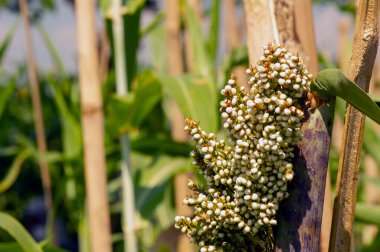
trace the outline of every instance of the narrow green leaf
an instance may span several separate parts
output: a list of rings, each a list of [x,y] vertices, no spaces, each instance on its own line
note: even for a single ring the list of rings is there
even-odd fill
[[[63,147],[63,151],[65,158],[70,159],[75,158],[79,156],[82,150],[82,141],[80,124],[71,112],[65,100],[61,91],[57,85],[53,80],[50,80],[49,83],[52,90],[54,94],[53,97],[59,113],[62,125],[63,131],[62,135]]]
[[[191,37],[191,42],[192,52],[194,55],[194,61],[195,71],[203,76],[206,76],[214,80],[213,66],[210,55],[202,34],[200,25],[197,21],[197,19],[194,11],[185,0],[184,11],[185,23],[187,27]]]
[[[37,26],[38,30],[41,35],[44,42],[49,52],[52,59],[57,73],[59,73],[63,75],[65,75],[65,71],[63,62],[57,49],[52,39],[48,33],[40,22],[37,22]]]
[[[27,149],[19,153],[16,157],[8,171],[4,178],[0,181],[0,193],[2,193],[9,189],[15,182],[19,176],[22,165],[27,158],[31,156],[31,151]]]
[[[212,6],[211,9],[211,18],[210,16],[211,22],[208,41],[208,47],[212,61],[213,65],[217,62],[218,41],[219,29],[219,19],[220,5],[220,1],[218,0],[213,0]]]
[[[150,71],[147,71],[142,73],[137,77],[136,86],[126,97],[113,96],[108,105],[109,119],[112,126],[117,128],[119,135],[139,127],[162,97],[161,86],[157,79]]]
[[[11,79],[7,84],[6,86],[1,88],[0,91],[0,118],[1,118],[9,99],[10,99],[15,89],[15,79]]]
[[[311,90],[318,93],[319,96],[323,99],[328,99],[331,97],[336,96],[340,97],[345,100],[361,112],[379,124],[380,124],[380,109],[372,100],[368,95],[368,94],[361,89],[354,83],[350,80],[338,69],[325,69],[327,70],[320,71],[312,82],[311,85]]]
[[[19,23],[19,19],[17,19],[12,25],[4,37],[0,44],[0,67],[2,64],[2,62],[4,58],[6,52],[11,42],[15,32],[17,31],[17,27]]]
[[[0,228],[4,229],[7,232],[15,239],[25,252],[42,252],[42,250],[38,244],[37,244],[31,236],[19,222],[11,216],[5,213],[0,213]]]
[[[356,207],[355,218],[360,221],[363,222],[376,225],[380,227],[380,206],[378,205],[370,205],[363,203],[357,203]]]
[[[161,157],[153,166],[146,169],[141,169],[140,180],[138,184],[136,208],[147,218],[152,215],[156,207],[163,198],[165,190],[168,182],[173,176],[179,172],[189,170],[189,163],[187,158],[177,158]]]
[[[216,132],[218,119],[216,107],[216,99],[208,87],[209,78],[201,78],[188,75],[173,77],[157,74],[163,86],[165,94],[174,100],[179,106],[184,114],[185,117],[191,117],[195,120],[201,122],[200,126],[205,130],[209,132]]]
[[[162,23],[165,17],[165,15],[163,11],[159,11],[161,12],[156,13],[152,21],[147,25],[140,30],[140,37],[146,36],[154,30],[158,28]]]

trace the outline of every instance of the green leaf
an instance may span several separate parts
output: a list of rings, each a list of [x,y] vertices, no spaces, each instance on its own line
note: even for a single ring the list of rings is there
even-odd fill
[[[19,222],[11,216],[5,213],[0,213],[0,227],[10,234],[18,243],[22,248],[24,252],[42,252],[42,249],[40,247],[34,240],[31,236]]]
[[[62,138],[63,144],[63,152],[66,159],[73,159],[77,157],[81,154],[82,148],[82,138],[80,124],[74,116],[70,110],[63,96],[61,89],[59,89],[57,84],[51,79],[49,82],[51,89],[52,87],[54,101],[58,109],[60,117],[63,130],[63,134]]]
[[[356,208],[355,216],[356,220],[370,224],[372,224],[376,225],[380,227],[380,206],[378,205],[370,205],[363,203],[357,203]]]
[[[6,52],[11,42],[15,32],[17,31],[17,27],[19,23],[19,19],[17,19],[12,25],[6,34],[3,40],[1,41],[0,46],[0,67],[2,64],[2,62],[4,58]]]
[[[191,42],[192,52],[194,55],[194,61],[195,71],[203,76],[206,76],[214,80],[213,66],[210,55],[208,52],[208,49],[202,35],[200,24],[198,22],[194,11],[185,0],[184,11],[185,23],[187,27],[191,37]],[[214,83],[209,83],[212,84]]]
[[[0,91],[0,118],[1,118],[4,111],[7,103],[10,99],[15,89],[15,79],[11,79],[6,86],[1,88]]]
[[[232,50],[231,51],[226,57],[222,63],[222,64],[220,68],[220,75],[219,73],[220,78],[219,87],[220,87],[224,86],[227,82],[231,74],[232,70],[235,66],[242,65],[246,67],[248,67],[249,62],[248,57],[248,50],[246,46],[236,48]]]
[[[211,22],[209,35],[208,42],[208,47],[213,64],[213,65],[216,63],[217,59],[218,42],[219,28],[219,19],[220,5],[220,1],[218,0],[213,0],[213,3],[211,9],[211,18],[210,16]]]
[[[164,153],[168,155],[175,155],[188,156],[192,148],[189,144],[181,142],[177,142],[172,139],[167,137],[162,137],[152,136],[148,136],[135,139],[131,140],[131,146],[132,150],[147,154],[151,154],[152,155],[160,153]]]
[[[312,82],[310,87],[312,91],[317,93],[323,99],[328,99],[331,97],[338,96],[345,100],[361,112],[379,124],[380,124],[380,109],[372,100],[368,95],[368,94],[358,87],[355,83],[350,80],[338,69],[325,69],[327,70],[320,71]]]
[[[161,87],[158,81],[150,71],[146,71],[139,75],[136,81],[136,85],[132,91],[128,95],[123,97],[119,96],[115,96],[111,98],[108,108],[110,121],[112,126],[117,128],[118,133],[122,134],[139,127],[162,97]]]
[[[165,15],[164,12],[161,11],[156,14],[151,22],[147,25],[141,29],[140,33],[140,37],[142,37],[149,34],[150,33],[154,30],[158,28],[162,23],[164,19]]]
[[[22,165],[27,158],[31,156],[32,152],[31,151],[27,149],[19,153],[16,157],[8,171],[4,178],[0,181],[0,193],[2,193],[9,189],[15,182],[18,177],[19,176]]]
[[[187,158],[177,158],[161,157],[154,165],[146,169],[138,170],[142,173],[139,174],[140,178],[138,185],[137,195],[136,200],[137,200],[136,205],[137,208],[145,218],[149,218],[153,213],[158,204],[163,200],[165,191],[168,185],[167,184],[172,177],[179,172],[185,171],[189,169],[189,162]]]
[[[59,53],[52,39],[48,33],[40,22],[37,22],[37,27],[40,34],[49,52],[52,59],[57,73],[59,73],[63,75],[65,75],[65,71],[63,63]]]
[[[209,88],[209,78],[197,77],[188,75],[173,77],[157,74],[158,78],[159,78],[164,89],[164,93],[167,95],[177,103],[186,117],[191,117],[195,120],[200,122],[203,129],[209,132],[216,132],[218,127],[217,128],[218,119],[216,106],[217,107],[215,95]]]

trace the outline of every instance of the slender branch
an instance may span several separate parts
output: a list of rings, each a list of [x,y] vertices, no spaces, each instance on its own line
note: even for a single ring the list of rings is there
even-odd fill
[[[352,231],[356,201],[359,168],[361,156],[362,141],[364,130],[365,116],[351,106],[347,106],[342,148],[340,155],[337,183],[337,195],[334,202],[334,208],[332,228],[330,239],[330,247],[329,251],[350,251]],[[354,37],[354,45],[349,74],[349,78],[359,85],[362,89],[368,91],[373,67],[378,45],[378,27],[379,9],[378,0],[360,0],[358,5]]]
[[[82,117],[82,129],[84,148],[85,178],[87,195],[87,202],[89,219],[91,251],[96,252],[112,252],[110,232],[111,233],[107,190],[106,185],[107,182],[104,143],[104,122],[102,102],[98,63],[98,54],[96,46],[95,13],[95,0],[77,0],[76,3],[77,28],[79,63],[79,74]]]
[[[21,11],[23,17],[25,36],[27,51],[28,72],[32,96],[33,112],[34,116],[35,130],[37,138],[38,151],[43,154],[47,151],[46,143],[44,127],[41,100],[38,81],[36,63],[35,55],[33,46],[33,42],[31,30],[31,26],[29,20],[29,14],[28,5],[26,0],[19,0]],[[52,204],[51,181],[48,164],[45,160],[39,158],[39,163],[42,182],[44,194],[45,206],[48,212],[52,211],[51,210]]]
[[[166,0],[165,2],[167,38],[168,38],[168,47],[170,50],[168,57],[169,69],[169,73],[173,75],[180,75],[183,71],[182,53],[180,37],[180,14],[179,1],[175,0]],[[175,192],[175,196],[176,214],[183,216],[190,216],[192,213],[191,209],[186,207],[182,204],[182,200],[191,192],[187,189],[188,174],[177,174],[174,180]],[[171,105],[172,127],[172,137],[178,141],[186,141],[187,137],[184,131],[184,118],[178,106],[172,101],[170,101]],[[194,246],[191,245],[188,239],[185,235],[181,234],[179,237],[177,247],[177,251],[194,251]],[[195,4],[200,2],[192,2]]]
[[[123,210],[124,228],[125,252],[137,252],[138,250],[137,240],[135,232],[135,223],[134,219],[135,215],[135,206],[134,189],[131,171],[130,156],[130,144],[128,135],[124,135],[120,137],[121,153],[122,158],[121,161],[122,185],[123,191]],[[113,0],[113,7],[114,13],[112,21],[112,25],[114,41],[115,57],[116,82],[117,95],[121,96],[127,95],[128,89],[125,55],[124,24],[120,10],[121,6],[120,0]]]

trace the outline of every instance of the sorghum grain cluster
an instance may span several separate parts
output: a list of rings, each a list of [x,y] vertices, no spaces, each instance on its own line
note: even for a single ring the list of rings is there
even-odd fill
[[[246,90],[243,86],[237,84],[236,78],[231,78],[221,92],[225,98],[221,103],[221,115],[224,122],[223,126],[227,131],[228,143],[224,140],[218,140],[215,134],[204,132],[195,121],[187,118],[185,130],[196,144],[196,149],[190,154],[194,159],[193,163],[199,168],[207,183],[203,186],[196,185],[190,180],[189,185],[194,194],[183,200],[183,204],[194,207],[194,217],[176,216],[175,221],[175,227],[185,234],[200,247],[200,251],[247,251],[252,242],[260,243],[260,241],[271,234],[271,226],[278,224],[275,217],[279,207],[279,203],[288,196],[287,185],[294,177],[293,166],[294,151],[297,143],[302,137],[301,126],[305,111],[310,105],[307,98],[311,77],[300,58],[290,52],[283,46],[270,43],[264,49],[264,54],[260,58],[256,67],[250,67],[246,72],[250,77],[249,82],[250,90]]]

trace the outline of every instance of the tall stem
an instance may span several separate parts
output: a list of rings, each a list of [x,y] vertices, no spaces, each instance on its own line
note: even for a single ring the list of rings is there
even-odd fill
[[[354,217],[358,184],[359,167],[361,158],[362,141],[364,130],[365,116],[348,104],[346,111],[344,131],[339,163],[338,171],[336,195],[334,202],[334,208],[329,251],[350,251],[352,232]],[[378,0],[360,0],[358,5],[354,36],[354,44],[351,63],[350,62],[349,78],[359,85],[362,89],[368,91],[374,63],[377,51],[379,35],[378,21],[379,15],[379,5]]]
[[[39,87],[37,73],[35,55],[33,46],[33,42],[31,30],[31,26],[29,20],[29,14],[28,5],[26,0],[19,0],[21,11],[23,17],[25,36],[27,50],[27,54],[28,72],[31,90],[32,98],[33,109],[35,128],[37,139],[38,151],[43,154],[47,151],[46,142],[44,128],[43,117]],[[50,213],[51,208],[52,204],[51,181],[49,171],[48,163],[43,159],[39,159],[39,164],[42,181],[44,196],[46,210]]]
[[[329,106],[324,106],[312,113],[302,128],[304,136],[303,140],[298,143],[299,150],[296,154],[294,167],[295,177],[288,187],[290,197],[281,203],[278,218],[278,225],[276,229],[276,251],[318,251],[323,205],[327,169],[329,157],[329,148],[334,102]],[[311,0],[278,0],[274,2],[274,10],[268,5],[268,1],[262,0],[244,0],[248,31],[247,39],[250,61],[253,65],[262,53],[262,46],[275,40],[275,32],[269,32],[277,28],[279,43],[284,43],[289,50],[300,53],[311,73],[315,74],[318,70],[311,9]],[[276,28],[272,21],[274,11]]]
[[[121,159],[122,186],[123,190],[123,211],[124,229],[125,251],[130,252],[135,252],[138,250],[137,241],[135,233],[135,223],[134,219],[135,213],[135,203],[133,182],[130,167],[130,150],[129,135],[124,135],[120,137],[122,161]],[[113,0],[113,10],[114,12],[112,25],[114,41],[116,77],[116,87],[118,95],[123,96],[128,93],[128,88],[125,56],[124,25],[120,9],[121,9],[120,0]]]
[[[91,251],[96,252],[112,252],[110,223],[108,199],[106,184],[107,182],[104,143],[104,123],[103,110],[98,63],[98,54],[96,44],[95,13],[95,0],[76,0],[77,29],[79,62],[79,73],[81,104],[82,118],[82,130],[84,150],[85,177],[87,196],[87,202],[90,232]]]

